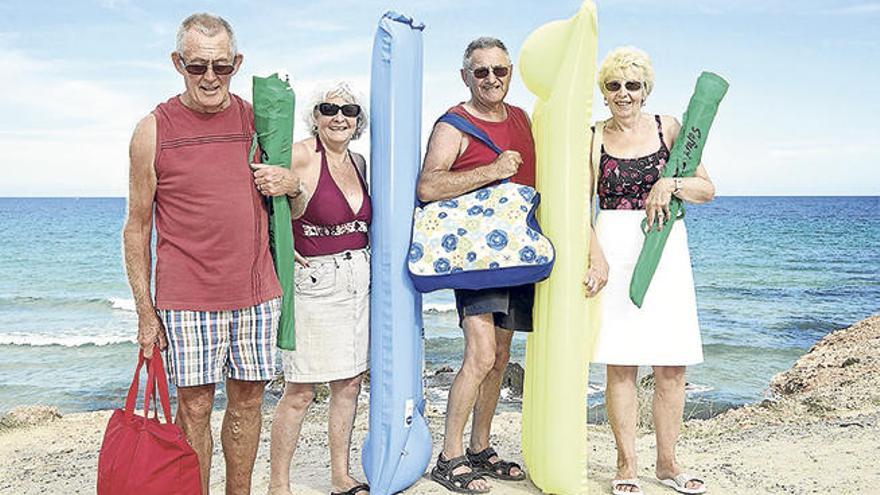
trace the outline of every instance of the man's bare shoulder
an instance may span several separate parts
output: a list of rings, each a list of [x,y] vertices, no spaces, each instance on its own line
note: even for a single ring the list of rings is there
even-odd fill
[[[151,154],[155,152],[156,142],[157,123],[154,113],[149,113],[138,122],[133,132],[130,147],[132,158],[134,158],[142,153],[149,153]]]

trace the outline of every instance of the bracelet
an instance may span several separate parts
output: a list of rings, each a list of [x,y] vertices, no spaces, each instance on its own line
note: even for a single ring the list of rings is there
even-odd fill
[[[674,182],[674,188],[672,192],[673,195],[677,195],[681,190],[683,183],[682,179],[677,177],[673,178]]]

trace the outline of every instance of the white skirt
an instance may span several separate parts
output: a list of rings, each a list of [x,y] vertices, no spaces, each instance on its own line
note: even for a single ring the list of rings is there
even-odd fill
[[[327,382],[354,377],[368,369],[369,329],[369,317],[370,255],[365,249],[324,256],[308,257],[309,268],[295,263],[295,351],[280,350],[285,381],[298,383]]]
[[[676,221],[669,236],[657,269],[644,299],[642,308],[638,308],[629,298],[630,280],[643,244],[644,235],[641,231],[641,222],[645,217],[645,210],[602,210],[598,215],[596,231],[601,247],[609,265],[609,280],[600,294],[601,322],[592,362],[616,365],[684,366],[702,363],[703,357],[692,270],[688,248],[686,227],[683,221]]]

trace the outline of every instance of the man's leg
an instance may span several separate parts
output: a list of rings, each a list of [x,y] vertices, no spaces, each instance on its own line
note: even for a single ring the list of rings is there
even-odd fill
[[[500,387],[510,356],[510,349],[513,332],[496,326],[495,335],[496,344],[494,365],[480,386],[474,409],[474,414],[469,448],[475,453],[481,452],[490,446],[489,441],[492,420],[495,413],[500,393]],[[507,474],[517,476],[521,471],[514,467]],[[488,460],[493,463],[500,460],[496,455]]]
[[[331,392],[329,408],[328,431],[331,461],[331,481],[333,492],[345,492],[361,483],[350,476],[349,466],[352,431],[356,413],[363,374],[355,377],[329,382]]]
[[[606,370],[606,409],[617,447],[617,471],[615,479],[632,479],[637,477],[637,462],[635,442],[637,415],[636,381],[638,366],[627,366],[607,365]],[[618,490],[640,493],[634,485],[619,485]]]
[[[202,495],[208,495],[209,491],[210,475],[213,447],[211,428],[211,414],[214,402],[215,384],[197,386],[177,387],[178,407],[175,422],[182,430],[199,458],[202,491]]]
[[[480,386],[494,366],[496,350],[494,316],[490,313],[463,317],[462,323],[465,339],[464,359],[461,368],[457,374],[450,389],[447,405],[444,442],[442,454],[446,460],[464,455],[462,439],[465,426],[470,412],[474,406]],[[468,487],[472,489],[487,489],[490,485],[485,481],[475,480]],[[453,471],[455,475],[469,470],[463,466]]]
[[[228,378],[226,384],[228,403],[222,426],[221,438],[226,464],[226,495],[250,495],[252,473],[258,446],[261,427],[261,410],[265,381],[245,381]]]
[[[283,395],[277,406],[274,414],[271,432],[270,457],[270,476],[269,495],[290,495],[290,465],[297,446],[302,424],[309,407],[314,399],[314,383],[295,383],[287,382]]]

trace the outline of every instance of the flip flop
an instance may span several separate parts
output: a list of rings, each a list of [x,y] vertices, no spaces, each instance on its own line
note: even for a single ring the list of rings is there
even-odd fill
[[[679,493],[689,495],[696,495],[706,493],[706,489],[705,482],[701,479],[687,473],[681,473],[672,478],[658,479],[660,483],[674,490]],[[699,482],[702,486],[695,488],[686,488],[687,483],[692,481]]]
[[[356,495],[361,492],[365,492],[369,493],[369,484],[363,483],[353,487],[347,491],[343,492],[331,492],[331,495]]]
[[[644,493],[642,490],[638,479],[634,478],[632,479],[615,479],[611,481],[612,491],[612,495],[643,495]],[[618,488],[622,486],[632,486],[636,487],[638,491],[622,491]]]

